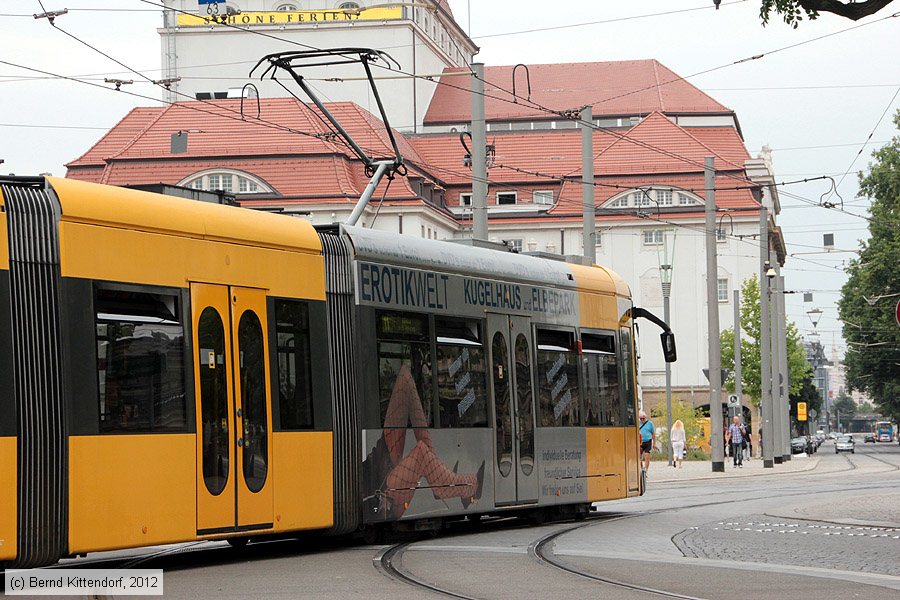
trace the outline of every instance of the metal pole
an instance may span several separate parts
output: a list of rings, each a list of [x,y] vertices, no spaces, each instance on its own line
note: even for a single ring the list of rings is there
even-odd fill
[[[724,472],[724,461],[723,417],[721,403],[721,358],[717,280],[716,216],[715,195],[715,174],[714,157],[705,157],[705,190],[706,204],[705,208],[707,297],[708,319],[708,356],[710,389],[709,400],[712,472]]]
[[[779,370],[778,349],[778,330],[777,323],[779,319],[777,296],[777,275],[770,279],[770,307],[769,317],[770,340],[771,390],[773,413],[773,441],[774,445],[773,454],[774,465],[784,463],[783,454],[783,414],[781,398],[779,389],[783,378]],[[769,255],[770,268],[775,269],[777,262],[777,256],[775,250],[770,250]]]
[[[592,106],[587,106],[582,109],[580,116],[582,135],[582,191],[583,217],[583,255],[590,265],[596,263],[595,222],[594,178],[593,123]]]
[[[472,198],[473,220],[473,239],[488,240],[487,195],[487,172],[485,151],[486,145],[486,130],[484,100],[484,63],[472,63],[473,74],[471,82],[472,92],[472,120],[471,124],[472,142]]]
[[[771,390],[770,336],[769,315],[769,280],[767,276],[769,252],[767,208],[760,206],[760,279],[759,283],[760,291],[760,359],[761,379],[762,451],[764,468],[774,468],[775,444],[773,422],[773,402]]]
[[[785,288],[784,277],[780,275],[780,266],[776,268],[778,287],[777,301],[779,318],[777,323],[778,333],[778,348],[779,370],[782,376],[780,390],[783,420],[782,435],[782,449],[785,461],[790,461],[792,457],[790,445],[790,404],[789,400],[790,378],[787,356],[786,321],[786,309],[784,293]]]
[[[738,398],[738,402],[742,405],[742,381],[741,332],[740,309],[740,290],[735,288],[734,293],[734,355],[735,373],[735,394]]]
[[[674,453],[671,440],[672,424],[672,407],[671,384],[671,363],[665,362],[665,377],[666,399],[668,443],[668,458],[669,466],[674,466]],[[670,296],[671,282],[663,284],[664,318],[667,325],[671,327],[670,316]]]
[[[376,170],[366,187],[362,195],[355,206],[351,214],[345,223],[346,225],[355,226],[362,215],[372,196],[379,183],[388,169],[394,163],[388,162],[379,162],[377,166]]]

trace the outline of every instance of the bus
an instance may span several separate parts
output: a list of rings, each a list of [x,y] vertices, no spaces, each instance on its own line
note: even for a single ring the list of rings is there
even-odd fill
[[[887,421],[878,421],[875,426],[876,440],[879,442],[893,442],[893,427],[891,422]]]

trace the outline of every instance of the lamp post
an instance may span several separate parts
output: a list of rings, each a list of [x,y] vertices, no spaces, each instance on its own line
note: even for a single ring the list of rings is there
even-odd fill
[[[664,320],[671,328],[670,317],[670,300],[673,271],[674,247],[676,231],[672,229],[664,231],[662,247],[657,248],[664,307]],[[668,466],[675,466],[673,449],[671,440],[672,422],[671,379],[671,366],[670,362],[665,362],[665,378],[668,446]],[[672,248],[670,252],[669,243],[669,233],[671,233]]]

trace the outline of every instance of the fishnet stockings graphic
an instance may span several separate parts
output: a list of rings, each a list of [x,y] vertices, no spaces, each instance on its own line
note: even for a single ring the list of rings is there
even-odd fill
[[[399,372],[389,400],[385,417],[383,437],[395,466],[386,478],[388,496],[391,502],[393,516],[400,517],[415,493],[419,480],[424,476],[428,482],[435,497],[441,499],[457,497],[468,498],[475,496],[478,478],[473,474],[465,475],[456,473],[445,465],[435,452],[426,427],[427,423],[420,399],[410,369],[404,365]],[[413,426],[417,444],[405,457],[404,455],[407,426]]]

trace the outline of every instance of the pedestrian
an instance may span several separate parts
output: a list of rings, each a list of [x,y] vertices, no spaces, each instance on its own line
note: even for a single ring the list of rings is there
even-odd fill
[[[642,409],[639,413],[640,426],[639,431],[641,435],[641,444],[640,448],[644,464],[643,468],[646,473],[649,469],[651,449],[656,446],[656,439],[655,426],[647,417],[645,412]]]
[[[730,425],[726,434],[726,441],[730,444],[731,452],[733,459],[733,468],[742,467],[743,460],[742,459],[743,453],[742,448],[743,444],[743,440],[746,435],[746,429],[740,423],[740,418],[734,415],[732,424]]]
[[[684,425],[681,420],[676,420],[673,424],[670,436],[670,442],[672,446],[675,463],[676,468],[682,468],[682,461],[684,457],[685,451],[686,438]]]

